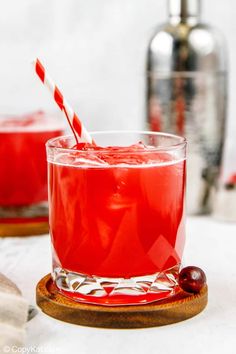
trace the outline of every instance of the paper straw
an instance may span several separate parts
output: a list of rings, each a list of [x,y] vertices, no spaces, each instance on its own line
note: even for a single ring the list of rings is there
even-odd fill
[[[55,101],[59,107],[64,113],[72,130],[75,137],[77,143],[82,142],[95,143],[76,114],[53,81],[38,58],[36,58],[34,62],[35,71],[42,82],[48,89],[53,96]]]

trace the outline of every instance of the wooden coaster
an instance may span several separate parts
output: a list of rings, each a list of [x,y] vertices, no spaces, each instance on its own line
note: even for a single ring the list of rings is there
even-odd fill
[[[10,223],[1,223],[0,221],[0,237],[19,236],[17,237],[26,236],[39,235],[48,233],[49,229],[49,227],[48,222],[43,220],[43,221],[28,222],[22,221],[24,222]]]
[[[176,295],[168,299],[145,305],[108,307],[104,306],[82,304],[74,301],[60,294],[53,282],[50,273],[43,278],[39,282],[36,289],[36,302],[43,312],[50,316],[63,321],[79,325],[94,327],[113,328],[140,328],[161,326],[182,321],[192,317],[201,312],[207,306],[208,290],[206,285],[200,293],[194,295],[186,293],[182,291]]]

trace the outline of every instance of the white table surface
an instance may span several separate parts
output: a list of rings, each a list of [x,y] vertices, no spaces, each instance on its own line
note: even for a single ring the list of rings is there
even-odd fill
[[[209,303],[204,312],[189,320],[168,326],[148,329],[122,330],[100,329],[78,326],[58,321],[47,316],[40,311],[27,325],[27,333],[26,346],[32,353],[34,348],[40,353],[79,354],[145,354],[178,354],[211,353],[236,354],[236,223],[226,223],[218,222],[208,217],[187,218],[187,239],[184,256],[184,265],[199,265],[207,274],[209,290]],[[0,270],[17,283],[30,304],[35,304],[35,287],[39,279],[50,271],[51,259],[49,235],[44,236],[21,238],[6,238],[0,239]]]

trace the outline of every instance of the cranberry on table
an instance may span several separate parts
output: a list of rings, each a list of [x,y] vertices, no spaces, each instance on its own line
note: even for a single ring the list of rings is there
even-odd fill
[[[189,266],[182,269],[179,274],[179,284],[182,289],[187,292],[192,293],[196,293],[200,292],[203,287],[206,283],[206,276],[204,272],[201,268],[193,266]]]

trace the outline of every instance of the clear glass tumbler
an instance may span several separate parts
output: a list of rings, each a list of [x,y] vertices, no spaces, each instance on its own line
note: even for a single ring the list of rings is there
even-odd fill
[[[184,211],[186,142],[184,138],[169,134],[137,131],[110,131],[91,133],[97,146],[86,145],[74,148],[75,142],[72,136],[58,137],[47,142],[47,154],[49,177],[49,219],[53,258],[53,278],[61,293],[77,301],[105,305],[120,305],[141,304],[156,301],[172,295],[179,291],[178,278],[185,238],[185,218]]]

